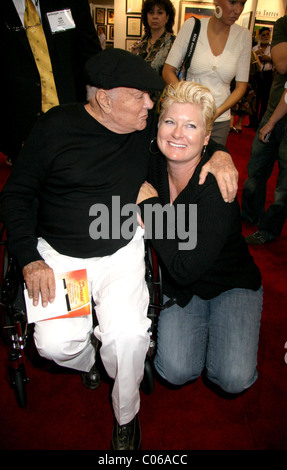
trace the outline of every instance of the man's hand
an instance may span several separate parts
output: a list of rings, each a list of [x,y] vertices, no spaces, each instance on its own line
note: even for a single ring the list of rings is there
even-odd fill
[[[207,163],[203,166],[201,171],[199,180],[199,184],[203,184],[205,180],[208,173],[212,173],[216,179],[223,198],[225,202],[231,202],[235,199],[238,187],[238,172],[234,165],[231,157],[228,153],[221,151],[216,151]]]
[[[42,306],[45,307],[48,305],[48,302],[52,303],[55,299],[56,289],[55,279],[53,271],[44,261],[40,260],[38,261],[32,262],[27,265],[23,268],[23,272],[24,280],[26,284],[29,298],[33,299],[33,305],[37,306],[39,302],[39,295],[41,292],[42,302]]]
[[[264,143],[270,142],[269,141],[270,134],[274,128],[274,125],[270,119],[264,126],[260,129],[258,137],[260,141],[261,141]]]

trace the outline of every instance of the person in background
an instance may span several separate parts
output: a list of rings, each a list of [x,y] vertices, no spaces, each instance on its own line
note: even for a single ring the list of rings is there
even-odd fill
[[[258,44],[252,48],[252,50],[256,56],[258,60],[259,66],[256,73],[256,113],[257,127],[261,120],[266,110],[273,78],[273,66],[271,56],[271,42],[270,44],[271,36],[270,29],[266,27],[260,28],[258,39]]]
[[[276,21],[273,30],[273,35],[271,47],[271,54],[272,62],[275,68],[275,74],[272,84],[267,109],[260,123],[253,141],[250,159],[247,166],[248,177],[243,186],[242,201],[242,218],[249,223],[258,227],[257,231],[246,237],[246,243],[260,245],[275,240],[281,235],[287,215],[287,147],[286,132],[287,116],[284,112],[284,103],[287,80],[287,15]],[[276,161],[278,161],[279,172],[273,201],[266,210],[266,200],[267,182],[271,175]],[[267,125],[271,133],[268,137],[265,132]],[[279,113],[283,108],[283,114]]]
[[[102,49],[104,50],[106,47],[106,37],[104,31],[104,29],[100,26],[98,26],[98,34]]]
[[[145,228],[157,255],[162,272],[164,302],[168,306],[159,313],[157,348],[154,365],[161,377],[175,385],[182,385],[197,378],[205,371],[207,378],[229,394],[237,394],[249,388],[257,379],[257,355],[263,295],[260,272],[249,252],[241,231],[241,220],[238,199],[229,204],[223,202],[214,176],[209,175],[202,187],[197,184],[202,166],[210,159],[206,146],[210,137],[213,121],[216,114],[216,106],[212,95],[208,89],[197,83],[184,81],[167,87],[163,100],[158,129],[157,141],[159,152],[152,160],[148,181],[142,185],[138,199]],[[144,215],[147,205],[166,207],[170,205],[174,208],[174,219],[167,217],[162,237],[158,235]],[[196,206],[196,217],[189,209]],[[186,231],[186,239],[181,235]]]
[[[0,150],[7,158],[7,163],[14,163],[16,158],[28,135],[39,116],[52,106],[71,102],[84,100],[86,91],[83,70],[84,64],[88,58],[102,50],[91,16],[88,0],[6,0],[0,3],[0,61],[3,72],[0,76],[1,106],[3,117],[1,125],[2,132]],[[48,103],[44,103],[44,85],[49,81],[51,88],[51,98]],[[49,75],[40,72],[36,64],[42,64],[42,57],[45,65],[48,60],[47,70]],[[34,37],[37,41],[40,49],[40,57],[37,50],[31,42]]]
[[[260,141],[265,143],[268,141],[272,131],[273,131],[278,121],[279,122],[287,113],[287,89],[285,89],[279,102],[276,108],[271,116],[267,122],[260,130],[259,135],[258,137]]]
[[[257,120],[256,115],[256,104],[257,82],[257,74],[258,70],[261,66],[258,58],[252,50],[249,78],[247,89],[244,95],[231,109],[230,132],[234,132],[239,134],[243,131],[242,126],[245,119],[248,115],[250,125],[249,125],[243,127],[253,127],[252,120]],[[235,79],[233,79],[231,83],[231,92],[234,88],[235,84]],[[236,116],[238,116],[236,124],[235,121]]]
[[[198,82],[208,87],[214,96],[217,108],[216,118],[212,131],[212,138],[219,143],[225,145],[230,128],[230,121],[231,109],[244,95],[248,86],[252,39],[250,31],[236,24],[244,8],[246,1],[216,0],[214,13],[212,18],[201,18],[201,29],[190,66],[187,72],[187,80]],[[178,82],[176,73],[185,55],[194,25],[194,19],[190,18],[184,23],[179,32],[165,63],[162,76],[167,84]],[[230,91],[231,82],[235,76],[235,84],[234,91]]]
[[[85,67],[88,90],[88,102],[67,104],[53,107],[38,120],[20,153],[2,193],[2,206],[10,253],[15,256],[22,271],[29,295],[34,305],[46,306],[55,300],[55,274],[81,269],[87,269],[90,296],[94,299],[98,324],[94,330],[92,315],[35,322],[34,339],[40,355],[65,367],[81,371],[85,378],[84,383],[92,389],[100,385],[95,360],[95,349],[100,341],[100,354],[107,373],[114,380],[112,399],[115,421],[112,437],[112,448],[116,450],[134,450],[140,448],[141,436],[138,414],[140,406],[139,387],[143,378],[145,358],[150,340],[148,329],[151,321],[146,317],[149,299],[145,276],[143,229],[132,223],[130,231],[124,230],[128,222],[127,208],[136,203],[138,192],[147,175],[150,157],[149,144],[156,136],[158,116],[152,109],[153,104],[148,92],[164,89],[164,81],[145,61],[127,51],[115,48],[102,51],[88,60]],[[203,169],[201,185],[210,169],[216,173],[226,200],[231,201],[236,193],[238,175],[230,157],[221,145],[209,143],[210,152],[215,155]],[[37,223],[35,227],[33,212],[35,198],[38,202]],[[101,231],[102,225],[108,229]]]
[[[165,60],[170,50],[175,39],[175,35],[173,33],[173,28],[175,16],[175,10],[171,0],[145,0],[142,9],[142,20],[144,27],[145,33],[142,39],[131,46],[131,52],[143,58],[147,62],[157,71],[159,75],[162,75],[162,71]]]

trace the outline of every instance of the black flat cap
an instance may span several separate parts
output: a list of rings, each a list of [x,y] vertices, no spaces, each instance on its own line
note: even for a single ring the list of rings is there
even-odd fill
[[[142,58],[122,49],[115,48],[103,50],[89,59],[85,65],[85,70],[86,84],[105,89],[110,89],[118,87],[124,87],[133,88],[146,91],[157,91],[161,90],[165,87],[165,83],[156,71],[147,63]]]
[[[260,35],[265,31],[266,31],[270,32],[270,28],[266,27],[262,27],[259,31],[259,35]]]

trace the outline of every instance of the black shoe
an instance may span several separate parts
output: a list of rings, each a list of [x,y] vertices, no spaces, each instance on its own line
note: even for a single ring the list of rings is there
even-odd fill
[[[100,385],[101,381],[101,377],[97,367],[96,363],[95,363],[89,372],[81,374],[82,380],[84,386],[91,390],[95,390]]]
[[[124,425],[120,426],[116,420],[113,430],[112,440],[111,444],[112,450],[139,450],[141,445],[141,433],[138,416],[136,415],[134,419],[128,423]]]
[[[260,231],[258,231],[254,233],[246,237],[245,236],[245,240],[248,244],[255,245],[260,245],[264,244],[267,240],[266,239]]]

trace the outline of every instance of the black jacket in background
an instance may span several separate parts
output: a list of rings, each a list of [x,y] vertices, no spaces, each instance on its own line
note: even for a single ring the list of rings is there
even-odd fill
[[[41,111],[41,95],[40,78],[26,34],[12,0],[0,1],[0,56],[1,72],[0,76],[1,110],[2,119],[1,124],[0,151],[14,160]],[[40,4],[43,29],[44,29],[48,45],[60,104],[85,100],[85,84],[83,74],[83,65],[88,58],[101,50],[99,40],[91,16],[88,0],[39,0]],[[46,14],[49,12],[70,9],[75,23],[76,28],[52,34]]]

